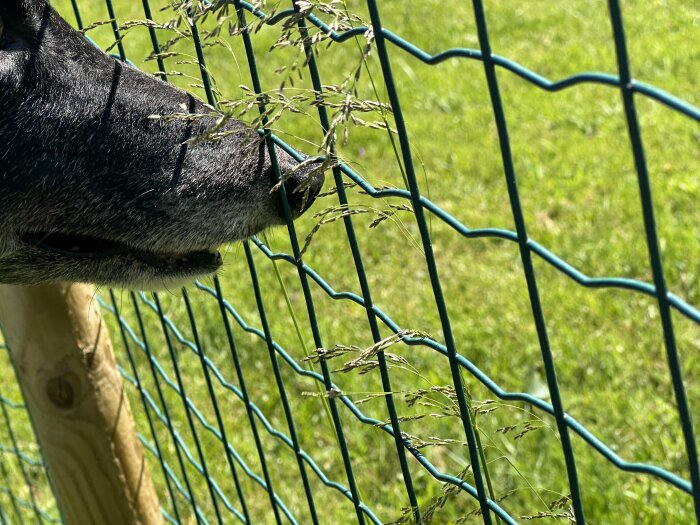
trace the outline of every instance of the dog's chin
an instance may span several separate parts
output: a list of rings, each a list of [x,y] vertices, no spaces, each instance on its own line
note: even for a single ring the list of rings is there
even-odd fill
[[[60,281],[93,283],[97,284],[133,286],[164,282],[163,286],[195,277],[213,273],[222,265],[222,257],[216,248],[177,251],[173,250],[163,251],[141,246],[136,247],[117,241],[83,235],[46,233],[39,232],[21,235],[23,247],[10,256],[0,259],[4,281],[32,284]]]
[[[174,242],[175,249],[164,250],[157,246],[150,246],[144,243],[138,245],[80,234],[72,234],[37,232],[27,233],[16,234],[17,244],[7,253],[0,253],[0,284],[36,285],[58,282],[77,282],[120,287],[146,289],[164,289],[185,284],[193,279],[215,274],[224,263],[218,247],[204,248],[186,248],[178,250],[178,243]],[[240,233],[239,240],[246,240],[253,236],[274,231],[279,224],[285,224],[284,220],[280,218],[261,224],[251,224]]]
[[[38,285],[56,282],[80,282],[111,286],[120,286],[145,289],[163,289],[186,283],[194,278],[214,274],[222,266],[222,258],[218,251],[200,251],[181,253],[162,253],[139,251],[133,251],[98,257],[75,257],[65,254],[49,252],[34,247],[29,249],[15,251],[12,255],[0,258],[0,282],[7,284]]]
[[[93,261],[97,264],[84,264],[82,268],[77,269],[81,275],[74,275],[65,280],[88,282],[100,285],[104,285],[156,290],[170,288],[184,284],[195,278],[213,274],[222,266],[222,258],[218,251],[178,253],[169,254],[148,252],[138,252],[123,254],[105,260]]]

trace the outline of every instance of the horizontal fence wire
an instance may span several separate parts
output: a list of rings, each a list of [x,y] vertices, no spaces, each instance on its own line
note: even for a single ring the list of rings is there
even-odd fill
[[[478,507],[474,519],[489,524],[519,522],[490,490],[485,458],[480,454],[474,408],[463,384],[463,373],[473,377],[500,400],[522,402],[555,421],[567,475],[573,522],[586,523],[586,486],[579,481],[573,437],[622,471],[653,477],[693,499],[695,519],[700,524],[700,476],[691,412],[685,390],[671,314],[673,310],[700,325],[700,310],[668,290],[665,280],[641,132],[634,101],[642,96],[700,123],[700,108],[631,76],[622,18],[617,0],[608,1],[619,74],[584,72],[554,81],[491,51],[486,13],[480,0],[472,1],[480,49],[452,48],[432,55],[382,26],[382,2],[366,1],[372,24],[337,32],[312,12],[301,13],[297,1],[269,16],[254,4],[238,0],[204,5],[214,11],[229,3],[236,11],[255,94],[264,94],[252,41],[251,18],[273,27],[294,19],[304,42],[305,66],[319,101],[324,91],[316,56],[308,41],[309,28],[317,28],[338,45],[371,32],[397,133],[401,163],[407,178],[407,189],[375,187],[345,163],[331,168],[339,205],[349,204],[344,183],[350,180],[373,199],[400,198],[412,205],[444,341],[410,333],[374,302],[354,217],[346,214],[342,220],[361,294],[337,289],[303,259],[289,207],[284,205],[292,253],[277,252],[261,236],[244,243],[243,251],[250,275],[258,318],[251,320],[238,309],[217,278],[163,299],[162,294],[111,291],[97,297],[104,311],[115,318],[121,342],[120,371],[140,404],[140,439],[162,479],[161,511],[168,523],[255,523],[250,515],[262,492],[269,505],[269,523],[321,523],[320,512],[329,490],[348,503],[348,523],[383,523],[358,485],[353,460],[357,453],[345,432],[350,420],[386,436],[396,454],[405,501],[396,504],[409,509],[413,523],[424,519],[416,477],[418,470],[472,498]],[[652,282],[612,276],[589,276],[528,236],[498,77],[508,72],[549,93],[584,84],[598,84],[620,90],[638,180]],[[566,411],[566,399],[561,395],[533,255],[584,288],[622,289],[657,299],[668,366],[685,446],[689,480],[653,463],[628,461]],[[372,418],[337,385],[327,361],[320,360],[320,372],[305,367],[273,335],[255,257],[295,269],[315,348],[325,348],[319,326],[319,295],[363,308],[373,343],[381,343],[387,330],[408,346],[425,348],[446,361],[457,401],[470,477],[449,473],[427,457],[403,432],[386,354],[381,349],[376,355],[387,419]],[[481,61],[498,134],[503,170],[515,230],[468,227],[420,192],[410,140],[392,70],[395,52],[402,52],[432,67],[451,58]],[[461,352],[453,331],[431,239],[430,219],[439,220],[465,239],[496,238],[517,244],[551,403],[532,394],[505,389]],[[0,492],[0,523],[61,523],[58,511],[49,513],[35,500],[30,470],[44,470],[41,459],[28,452],[12,430],[12,412],[24,412],[24,405],[0,392],[4,429],[0,450],[0,473],[4,487]],[[295,418],[289,376],[314,383],[324,394],[338,450],[336,460],[343,465],[344,479],[334,479],[297,436],[305,422]],[[271,372],[268,386],[279,394],[282,418],[267,417],[263,401],[252,397],[237,340],[250,336],[265,346]],[[215,305],[217,330],[222,331],[233,374],[215,361],[203,341],[202,317],[194,298]],[[288,505],[275,477],[275,454],[284,449],[295,457],[295,471],[284,474],[299,479],[297,490],[303,493],[304,509]],[[197,16],[191,16],[189,28],[207,102],[215,107],[217,101],[206,63],[206,46],[199,34]],[[305,157],[266,127],[265,106],[259,105],[265,138],[278,175],[275,145],[300,161]],[[183,370],[194,361],[208,393],[205,401],[188,396],[190,377]],[[119,16],[111,0],[105,0],[120,60],[128,60],[120,33]],[[243,404],[246,421],[238,421],[235,432],[226,424],[226,409],[234,400]],[[162,79],[169,80],[156,28],[149,26],[149,35]],[[174,322],[164,301],[174,301],[187,314],[185,326]],[[27,487],[15,489],[7,469],[10,458]],[[318,104],[319,131],[325,134],[331,126],[326,108]],[[253,437],[253,450],[240,450],[236,434],[246,431]],[[77,26],[83,28],[79,1],[71,0]],[[142,0],[144,17],[154,19],[148,0]],[[213,476],[213,467],[226,476]]]

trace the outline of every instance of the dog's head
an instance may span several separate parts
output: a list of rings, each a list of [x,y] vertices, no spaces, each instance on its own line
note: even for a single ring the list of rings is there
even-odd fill
[[[26,284],[54,281],[81,281],[103,283],[155,283],[213,272],[222,264],[217,246],[248,237],[270,226],[284,223],[284,209],[268,149],[256,131],[235,120],[228,120],[219,131],[227,136],[218,140],[197,140],[218,122],[213,110],[187,93],[105,55],[72,28],[43,0],[4,0],[0,5],[0,282]],[[324,178],[310,165],[295,170],[296,162],[278,147],[276,153],[292,215],[301,215],[319,192]],[[182,118],[155,118],[181,114]]]

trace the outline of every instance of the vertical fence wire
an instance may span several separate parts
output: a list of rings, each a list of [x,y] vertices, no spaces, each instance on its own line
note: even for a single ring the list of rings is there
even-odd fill
[[[195,346],[200,359],[203,374],[206,381],[208,394],[213,406],[218,427],[221,437],[221,442],[223,446],[228,465],[232,475],[241,506],[243,516],[246,522],[250,522],[250,517],[246,500],[243,493],[237,469],[236,469],[231,451],[228,445],[229,441],[215,392],[208,365],[204,347],[200,342],[197,326],[195,319],[194,314],[187,290],[183,288],[182,292],[192,331]]]
[[[166,425],[168,429],[177,458],[180,471],[186,487],[187,493],[187,499],[194,510],[194,514],[198,525],[202,523],[201,513],[196,500],[183,458],[183,453],[181,449],[166,400],[161,385],[154,358],[151,351],[145,326],[137,298],[135,293],[131,292],[130,296],[132,301],[132,306],[138,322],[143,348],[147,357],[151,374],[160,404],[160,408],[165,418]],[[161,455],[161,463],[164,458]]]
[[[281,523],[277,502],[275,501],[274,494],[275,494],[267,463],[266,455],[262,443],[245,380],[244,375],[227,312],[219,279],[215,277],[216,295],[230,350],[247,415],[249,423],[254,440],[256,450],[261,466],[271,507],[272,508],[276,523]]]
[[[19,498],[15,494],[13,488],[14,484],[9,474],[3,457],[3,461],[0,461],[0,475],[2,478],[4,487],[3,488],[2,493],[6,495],[9,500],[17,525],[24,525],[24,519],[17,502]],[[5,509],[3,505],[3,516],[5,518]]]
[[[126,55],[119,27],[119,23],[115,13],[112,0],[105,0],[108,12],[110,19],[110,23],[114,34],[115,40],[117,44],[118,52],[121,59],[124,63],[126,60]]]
[[[166,82],[167,79],[167,74],[164,61],[161,55],[160,43],[154,26],[149,24],[148,29],[152,47],[155,55],[159,71],[159,77]],[[147,21],[153,22],[153,18],[149,0],[142,0],[144,15]]]
[[[177,385],[191,434],[194,441],[199,460],[207,486],[218,524],[223,524],[216,491],[213,486],[213,481],[209,473],[198,432],[194,422],[186,391],[179,368],[178,359],[164,315],[159,297],[157,293],[153,293],[153,298],[157,308],[157,313],[160,319],[163,333],[170,356],[170,360],[173,367]]]
[[[406,455],[406,446],[411,444],[403,439],[394,398],[384,351],[380,351],[377,356],[385,399],[392,427],[401,470],[409,501],[416,522],[420,522],[421,516]],[[347,215],[342,218],[361,290],[374,343],[378,343],[382,339],[378,323],[373,308],[373,302],[363,260],[360,251],[351,215]],[[316,100],[320,102],[324,91],[316,61],[309,37],[308,30],[305,19],[300,16],[298,24],[305,54],[307,67],[310,75]],[[333,166],[332,171],[340,207],[348,208],[348,200],[342,178],[342,174],[338,166]],[[319,102],[318,111],[322,131],[325,136],[331,129],[330,121],[326,107]],[[292,0],[292,7],[298,15],[300,11],[299,4]]]
[[[37,522],[41,522],[42,520],[35,496],[31,481],[24,461],[20,454],[20,447],[5,403],[0,402],[0,409],[2,412],[4,422],[4,426],[7,430],[12,448],[17,453],[16,461],[22,476],[29,499],[29,504],[32,511]]]
[[[163,476],[171,503],[173,512],[177,522],[182,522],[180,514],[170,478],[168,474],[162,449],[154,424],[148,402],[146,398],[146,393],[141,381],[140,376],[123,323],[118,323],[123,346],[128,359],[131,371],[136,382],[136,388],[140,394],[140,398],[142,402],[143,412],[146,416],[151,437],[156,449],[156,455],[159,460],[158,462],[162,470]],[[109,293],[112,307],[114,308],[114,313],[117,319],[121,319],[120,309],[119,309],[114,291],[110,289]],[[144,329],[141,334],[145,333]]]
[[[456,358],[456,346],[438,272],[426,219],[420,200],[421,195],[416,178],[407,130],[403,117],[384,36],[380,15],[375,0],[367,0],[373,30],[385,84],[391,104],[398,133],[403,161],[417,223],[419,229],[430,279],[448,353],[451,374],[462,422],[467,440],[470,460],[481,511],[486,525],[492,524],[489,502],[481,471],[483,467],[480,463],[472,415],[468,406],[460,370]]]
[[[261,288],[259,284],[256,267],[249,244],[245,244],[244,249],[250,272],[253,289],[262,327],[265,337],[275,381],[288,425],[289,432],[294,446],[295,453],[310,514],[313,523],[318,523],[315,503],[302,456],[295,425],[279,365],[263,301]]]
[[[655,220],[651,186],[645,157],[643,141],[631,85],[632,80],[621,10],[618,0],[609,0],[608,4],[615,45],[621,91],[630,141],[637,175],[640,197],[643,213],[646,241],[660,315],[669,370],[671,377],[684,440],[693,490],[694,508],[696,520],[700,524],[700,469],[693,425],[683,379],[674,330]]]
[[[532,313],[534,319],[546,375],[547,383],[564,454],[576,523],[585,523],[584,515],[573,448],[565,418],[565,413],[556,375],[556,371],[538,288],[532,256],[528,244],[528,236],[517,184],[506,119],[492,55],[483,3],[479,0],[473,0],[473,5],[477,27],[480,48],[492,106],[497,127],[502,160],[511,208],[517,233],[521,259],[526,280]]]
[[[289,236],[299,275],[307,308],[314,341],[316,348],[324,348],[317,322],[314,304],[309,285],[307,276],[302,267],[300,251],[291,212],[283,184],[280,190]],[[339,443],[346,473],[359,525],[364,525],[365,521],[361,502],[352,467],[349,448],[346,441],[336,400],[329,396],[328,402]],[[242,34],[253,85],[256,94],[261,94],[262,90],[257,69],[256,60],[244,11],[239,0],[234,0],[234,5],[237,11],[239,24],[243,29]],[[264,130],[269,154],[276,177],[280,181],[281,175],[274,144],[270,139],[268,130]],[[333,389],[329,368],[326,362],[322,360],[321,364],[325,387],[327,392]],[[249,243],[244,243],[246,253],[250,261],[250,250]],[[259,111],[262,116],[265,112],[264,104],[259,104]],[[266,126],[267,118],[263,116],[263,126]]]
[[[83,25],[82,19],[79,8],[78,4],[78,0],[71,0],[71,4],[73,8],[75,19],[76,17],[76,24],[78,28],[78,29],[82,30],[84,26]]]
[[[294,420],[279,367],[267,319],[261,291],[257,283],[257,273],[248,243],[244,247],[252,281],[257,304],[265,336],[276,385],[281,399],[290,437],[292,441],[311,519],[314,524],[318,523],[316,507],[301,451]],[[207,70],[204,54],[196,21],[190,25],[201,75],[207,99],[210,105],[215,106],[216,102],[211,85],[211,80]],[[278,509],[274,499],[270,499],[276,523],[281,523]],[[274,495],[271,478],[267,483],[270,490],[270,496]],[[218,293],[220,293],[220,284],[218,278],[215,278]]]

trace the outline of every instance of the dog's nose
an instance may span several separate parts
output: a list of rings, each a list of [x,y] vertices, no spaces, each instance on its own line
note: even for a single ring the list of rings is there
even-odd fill
[[[313,203],[323,187],[324,179],[323,172],[314,165],[310,165],[308,168],[298,170],[291,175],[284,183],[285,191],[288,202],[295,218],[304,213]]]

